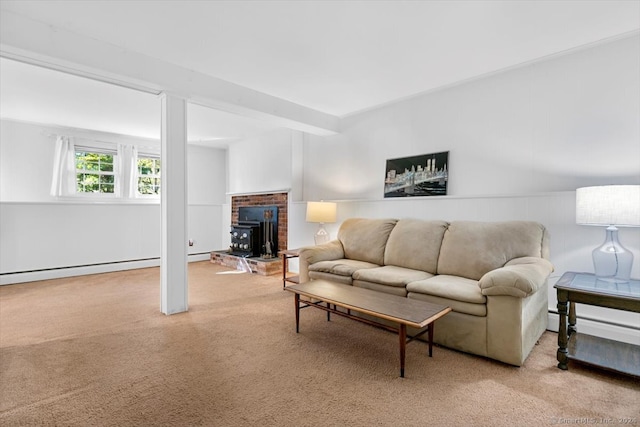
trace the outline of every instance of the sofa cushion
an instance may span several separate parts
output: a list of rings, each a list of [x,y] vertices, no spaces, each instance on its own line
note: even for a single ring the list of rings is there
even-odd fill
[[[413,292],[407,292],[407,298],[420,300],[436,304],[450,307],[455,313],[460,313],[473,316],[482,317],[487,317],[487,304],[477,304],[453,300],[437,296]],[[487,333],[483,327],[482,334]],[[441,320],[439,320],[437,325],[441,325]],[[449,313],[445,318],[451,315]],[[439,331],[436,335],[440,335]]]
[[[434,274],[436,273],[438,258],[443,237],[449,223],[442,221],[430,221],[414,219],[401,219],[396,224],[389,236],[384,254],[384,264],[425,271]]]
[[[325,280],[339,283],[349,285],[353,285],[352,277],[348,276],[337,275],[325,272],[318,272],[310,271],[308,274],[310,280]]]
[[[439,257],[437,270],[438,274],[460,276],[475,280],[479,280],[483,275],[492,270],[502,267],[510,260],[521,257],[543,257],[547,243],[546,230],[541,224],[535,222],[521,221],[514,221],[494,223],[484,222],[458,221],[451,223],[444,235]]]
[[[363,261],[379,265],[383,265],[385,248],[390,233],[398,220],[392,219],[374,219],[352,218],[344,221],[341,226],[338,233],[338,239],[342,244],[344,251],[344,257],[353,260]]]
[[[433,276],[433,275],[423,271],[388,265],[386,266],[358,270],[353,273],[353,279],[390,286],[399,287],[404,287],[411,282],[428,278]]]
[[[418,281],[412,282],[407,285],[407,290],[411,292],[438,296],[452,300],[476,304],[486,304],[486,296],[482,295],[481,290],[477,281],[460,277],[445,275],[440,275]]]
[[[405,287],[388,286],[375,283],[358,280],[353,280],[352,285],[355,287],[359,287],[372,290],[379,292],[386,293],[402,297],[407,297],[407,292]]]
[[[379,265],[367,262],[350,259],[337,259],[339,260],[326,261],[322,261],[309,265],[309,272],[322,272],[342,276],[346,276],[351,277],[356,270],[379,267]]]

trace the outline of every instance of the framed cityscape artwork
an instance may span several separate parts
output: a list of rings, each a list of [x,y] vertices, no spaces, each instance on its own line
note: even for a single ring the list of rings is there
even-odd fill
[[[447,195],[448,173],[448,160],[449,152],[436,153],[386,160],[386,172],[384,188],[384,198],[401,197],[430,196],[440,196]]]

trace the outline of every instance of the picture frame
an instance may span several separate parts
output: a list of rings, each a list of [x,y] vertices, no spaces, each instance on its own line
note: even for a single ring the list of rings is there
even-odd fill
[[[447,196],[448,187],[449,151],[386,160],[386,166],[384,186],[384,198],[432,196]]]

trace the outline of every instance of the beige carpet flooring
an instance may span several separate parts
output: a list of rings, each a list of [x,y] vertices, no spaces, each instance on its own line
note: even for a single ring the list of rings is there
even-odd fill
[[[0,287],[0,425],[117,426],[529,426],[610,422],[620,426],[619,419],[629,419],[638,426],[640,414],[640,383],[629,378],[573,364],[568,372],[556,369],[556,333],[546,332],[521,369],[437,346],[432,359],[427,356],[427,344],[416,341],[407,346],[406,378],[399,378],[397,335],[340,317],[327,322],[324,311],[310,309],[301,311],[301,334],[295,334],[293,294],[282,290],[280,278],[235,273],[227,268],[200,261],[189,267],[189,312],[165,317],[159,310],[159,269],[154,268]]]

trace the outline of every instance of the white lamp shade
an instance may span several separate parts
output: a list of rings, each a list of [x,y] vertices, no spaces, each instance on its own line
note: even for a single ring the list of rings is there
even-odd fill
[[[640,227],[640,185],[612,185],[608,186],[585,187],[576,189],[576,223],[583,225],[606,226],[614,225],[617,226]]]
[[[330,202],[307,202],[306,219],[307,222],[318,223],[332,223],[336,222],[336,215],[337,207],[336,203]]]

